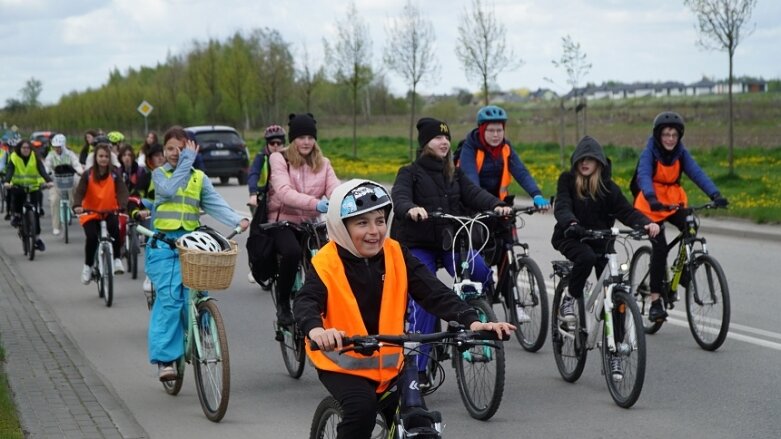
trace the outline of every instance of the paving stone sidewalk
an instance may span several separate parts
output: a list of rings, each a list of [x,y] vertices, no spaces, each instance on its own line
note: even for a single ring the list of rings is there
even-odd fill
[[[130,439],[149,437],[131,413],[102,380],[61,327],[51,311],[14,271],[8,256],[0,248],[0,338],[6,353],[5,369],[19,414],[21,426],[27,438],[107,438]]]

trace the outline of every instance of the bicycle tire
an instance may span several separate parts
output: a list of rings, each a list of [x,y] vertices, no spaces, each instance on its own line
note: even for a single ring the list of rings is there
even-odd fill
[[[337,436],[337,427],[343,416],[343,412],[341,407],[337,400],[331,396],[327,396],[319,403],[315,411],[310,429],[309,439],[335,439]]]
[[[639,330],[642,326],[642,319],[637,304],[632,296],[626,291],[616,288],[613,292],[614,309],[613,314],[614,329],[621,340],[616,340],[617,345],[621,342],[625,348],[622,354],[623,378],[619,381],[613,379],[610,370],[610,360],[611,354],[607,346],[607,332],[603,325],[602,344],[602,366],[608,389],[615,403],[622,408],[630,408],[636,403],[642,390],[645,375],[646,361],[645,330]]]
[[[131,228],[129,240],[130,240],[129,270],[131,271],[131,279],[138,279],[138,257],[140,252],[140,248],[139,239],[137,233],[135,232],[135,228]]]
[[[511,273],[513,282],[506,296],[507,304],[506,314],[510,322],[517,327],[515,332],[516,338],[524,350],[531,352],[536,352],[545,344],[549,322],[549,314],[548,301],[544,278],[539,267],[536,262],[527,256],[517,256],[516,262],[518,270]],[[531,318],[531,322],[523,323],[518,321],[517,315],[514,311],[518,303]]]
[[[731,313],[729,291],[726,277],[721,266],[715,258],[706,254],[701,254],[695,258],[692,264],[692,275],[686,293],[686,309],[690,330],[695,340],[702,349],[709,351],[713,351],[719,348],[725,340],[728,333]]]
[[[36,251],[35,242],[36,244],[36,218],[34,210],[30,209],[25,214],[24,220],[25,234],[27,240],[27,244],[29,251],[27,255],[30,261],[34,260]]]
[[[295,323],[289,328],[278,327],[278,331],[282,333],[279,341],[281,352],[286,369],[289,375],[293,378],[297,379],[302,376],[305,364],[306,353],[304,344],[305,340],[303,335],[298,328]],[[303,265],[299,266],[300,285],[303,285],[305,274]],[[292,309],[296,291],[292,291],[290,297],[290,309]],[[276,295],[276,290],[272,291]],[[274,284],[276,288],[276,281]]]
[[[111,256],[110,244],[107,242],[102,242],[101,245],[102,249],[101,253],[102,263],[103,267],[100,274],[104,288],[103,289],[103,298],[106,306],[111,307],[113,300],[113,279],[114,275],[113,270],[113,262]]]
[[[64,236],[64,241],[67,245],[69,242],[69,221],[70,223],[69,214],[69,208],[67,203],[60,203],[60,221]]]
[[[455,365],[458,388],[462,401],[470,416],[476,419],[485,421],[491,418],[499,408],[503,394],[505,377],[505,357],[501,342],[496,341],[496,347],[478,344],[461,353],[454,347]],[[481,322],[493,322],[497,321],[495,314],[491,306],[484,298],[468,300],[469,305],[477,310]]]
[[[223,320],[216,304],[213,300],[207,300],[197,304],[196,329],[198,333],[194,335],[200,339],[200,343],[193,343],[193,349],[192,361],[197,392],[204,413],[211,422],[220,422],[227,411],[230,393],[230,363],[227,337]],[[200,344],[201,353],[197,348]]]
[[[185,370],[185,361],[183,357],[181,357],[174,363],[176,367],[177,372],[177,376],[175,380],[167,381],[162,382],[163,387],[167,394],[174,396],[178,394],[181,390],[183,383],[184,376]]]
[[[650,263],[652,252],[651,246],[641,246],[634,252],[630,265],[629,276],[630,292],[636,302],[643,326],[646,334],[655,334],[661,327],[664,321],[659,321],[653,322],[648,319],[648,314],[651,306],[650,285]]]
[[[561,302],[568,285],[567,280],[561,280],[556,287],[551,312],[551,337],[555,362],[560,374],[565,381],[573,383],[579,379],[585,367],[587,356],[587,350],[586,346],[587,336],[585,330],[585,316],[583,297],[575,299],[574,307],[579,322],[572,337],[563,335],[562,332],[571,332],[563,322],[559,322],[558,315]],[[579,337],[577,344],[574,337]]]

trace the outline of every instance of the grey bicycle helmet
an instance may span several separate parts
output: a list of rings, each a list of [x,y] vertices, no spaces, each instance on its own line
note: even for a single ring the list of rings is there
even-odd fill
[[[654,119],[653,124],[653,136],[658,139],[661,134],[661,130],[666,127],[673,127],[677,129],[679,134],[679,138],[682,139],[684,135],[685,124],[683,118],[677,113],[671,111],[667,111],[658,114]]]
[[[357,186],[348,192],[342,201],[340,208],[340,217],[342,220],[381,208],[385,208],[385,216],[388,216],[391,206],[391,199],[386,189],[378,184],[372,182],[368,182]]]
[[[481,125],[488,122],[499,122],[503,123],[507,121],[508,117],[506,111],[500,107],[493,105],[483,106],[478,112],[477,115],[477,124]]]

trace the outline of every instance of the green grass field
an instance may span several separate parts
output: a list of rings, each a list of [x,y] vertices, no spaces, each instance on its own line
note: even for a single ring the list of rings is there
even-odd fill
[[[4,370],[2,366],[5,360],[5,354],[4,349],[0,345],[0,438],[7,439],[23,439],[24,436],[20,427],[15,408]]]

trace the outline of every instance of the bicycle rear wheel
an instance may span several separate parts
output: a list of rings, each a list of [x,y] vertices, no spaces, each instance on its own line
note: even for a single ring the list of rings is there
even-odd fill
[[[687,316],[691,332],[697,343],[705,350],[713,351],[719,348],[725,340],[728,332],[731,312],[728,284],[722,268],[716,259],[709,255],[704,254],[696,257],[693,262],[691,278],[686,293]]]
[[[27,242],[28,253],[27,254],[30,261],[34,260],[36,250],[35,246],[36,238],[36,218],[34,210],[30,209],[25,214],[24,221],[25,235]]]
[[[516,261],[518,272],[511,272],[512,280],[511,289],[506,296],[507,306],[507,315],[510,322],[517,327],[515,334],[522,348],[532,353],[538,351],[544,344],[547,333],[549,316],[548,301],[544,278],[536,262],[527,256],[519,256]],[[519,321],[516,307],[520,307],[529,317],[530,321],[523,323]]]
[[[129,262],[132,279],[138,279],[138,259],[140,251],[140,246],[139,239],[138,235],[135,230],[135,227],[130,229],[130,235],[128,239],[130,240],[130,253]]]
[[[503,395],[505,375],[505,357],[501,341],[493,342],[498,347],[478,344],[461,353],[455,347],[453,353],[456,357],[455,365],[458,387],[461,398],[467,410],[472,417],[479,420],[488,420],[495,414],[499,407]],[[485,299],[471,299],[468,304],[477,310],[480,322],[497,322],[493,309]]]
[[[613,336],[603,329],[602,350],[602,356],[603,370],[609,391],[616,404],[623,408],[628,408],[635,404],[640,395],[644,381],[646,362],[645,334],[642,328],[642,318],[635,301],[627,292],[617,288],[613,292],[614,309],[613,314],[613,323],[617,353],[611,353],[607,346],[607,337]],[[621,362],[623,373],[621,380],[614,379],[611,373],[610,363],[612,355],[617,355]]]
[[[331,396],[327,396],[319,404],[314,414],[310,430],[310,439],[335,439],[337,436],[337,427],[342,418],[342,408],[336,399]]]
[[[582,374],[586,362],[587,354],[586,343],[587,335],[585,331],[585,315],[583,297],[575,299],[574,306],[578,321],[574,328],[570,328],[568,324],[559,320],[559,308],[565,293],[568,293],[568,283],[566,279],[562,279],[558,284],[555,291],[551,312],[552,316],[551,320],[552,342],[554,356],[558,370],[564,380],[571,383],[577,381]]]
[[[175,380],[167,381],[163,381],[162,384],[166,393],[173,396],[177,395],[180,391],[182,387],[185,370],[185,361],[183,357],[181,357],[174,363],[177,371],[177,376]]]
[[[64,240],[66,244],[69,243],[69,234],[70,212],[70,208],[66,202],[60,202],[60,221],[64,236]]]
[[[289,327],[278,327],[277,329],[281,352],[285,366],[290,376],[297,379],[302,376],[305,363],[305,358],[304,335],[299,332],[298,325],[294,324]],[[296,281],[294,286],[294,290],[290,296],[290,309],[292,309],[295,296],[297,289],[303,284],[305,273],[303,265],[300,265],[298,273],[300,282]],[[276,297],[276,288],[279,286],[274,282],[272,294]]]
[[[100,245],[102,249],[101,252],[101,267],[100,271],[101,283],[103,287],[103,298],[107,307],[111,306],[113,302],[113,279],[114,275],[113,270],[113,262],[111,258],[111,251],[110,244],[104,241]]]
[[[650,246],[642,246],[636,250],[631,260],[629,273],[630,293],[636,302],[641,318],[641,322],[644,328],[645,333],[650,334],[655,334],[661,327],[664,321],[653,322],[648,319],[648,314],[651,306],[650,285],[650,265],[652,250]]]
[[[197,304],[196,328],[198,332],[194,341],[193,365],[198,396],[204,413],[210,421],[219,422],[224,416],[227,410],[230,392],[230,366],[228,345],[223,320],[215,302],[210,299]]]

